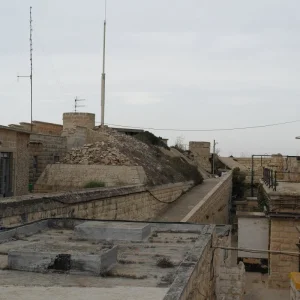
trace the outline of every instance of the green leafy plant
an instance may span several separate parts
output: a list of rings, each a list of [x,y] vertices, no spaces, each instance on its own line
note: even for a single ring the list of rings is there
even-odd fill
[[[199,172],[196,166],[191,165],[186,162],[180,157],[172,157],[170,160],[171,166],[176,170],[182,174],[185,178],[187,180],[193,180],[195,184],[200,184],[203,182],[203,178],[201,174]]]
[[[151,133],[151,132],[146,131],[141,133],[140,133],[134,136],[134,137],[142,142],[146,143],[147,144],[153,145],[166,148],[166,149],[170,149],[169,148],[162,139],[161,137],[158,137]]]
[[[87,183],[84,185],[84,188],[92,188],[105,187],[105,183],[100,181],[91,181]]]
[[[246,176],[247,175],[238,168],[234,168],[232,174],[232,194],[236,199],[240,199],[244,197],[245,191],[247,187],[245,182]]]

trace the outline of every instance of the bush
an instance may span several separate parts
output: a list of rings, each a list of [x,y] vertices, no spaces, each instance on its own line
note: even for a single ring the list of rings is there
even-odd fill
[[[162,258],[161,258],[157,261],[156,265],[161,268],[172,268],[174,267],[174,263],[168,258],[164,257]]]
[[[179,152],[184,153],[185,151],[184,138],[182,137],[177,137],[175,143],[174,148],[178,150]]]
[[[153,134],[151,132],[145,131],[146,132],[139,133],[136,135],[134,135],[134,137],[144,143],[152,145],[157,146],[163,147],[167,149],[170,149],[163,141],[161,137],[157,137]]]
[[[170,160],[172,168],[173,168],[184,176],[186,180],[193,180],[195,184],[200,184],[203,182],[203,178],[201,174],[199,172],[196,166],[191,165],[185,161],[180,157],[174,157],[170,159]]]
[[[236,197],[236,199],[238,199],[243,198],[246,188],[247,187],[245,183],[246,176],[247,175],[238,168],[234,168],[233,171],[232,176],[233,174],[232,183],[233,183],[232,190],[232,195]]]
[[[91,181],[87,183],[84,185],[84,188],[92,188],[105,187],[105,183],[104,182],[96,181]]]

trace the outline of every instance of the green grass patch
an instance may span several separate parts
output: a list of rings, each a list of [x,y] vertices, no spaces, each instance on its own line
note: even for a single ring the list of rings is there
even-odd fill
[[[84,185],[84,188],[92,188],[105,187],[105,183],[100,181],[91,181],[87,183]]]

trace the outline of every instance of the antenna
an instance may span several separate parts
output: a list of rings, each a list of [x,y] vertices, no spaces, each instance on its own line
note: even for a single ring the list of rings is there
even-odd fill
[[[105,1],[105,15],[104,26],[103,45],[103,68],[101,86],[101,126],[104,126],[105,104],[105,59],[106,41],[106,10],[107,4],[106,0]]]
[[[24,76],[17,76],[18,79],[22,77],[30,78],[31,96],[30,95],[31,103],[31,133],[33,130],[33,123],[32,119],[33,113],[33,43],[32,34],[33,30],[32,23],[32,8],[30,5],[30,40],[29,38],[30,44],[30,75]]]
[[[77,108],[80,107],[85,107],[85,105],[78,105],[78,102],[85,101],[85,99],[79,99],[76,97],[74,101],[74,106],[75,110],[74,108],[75,114],[77,112]]]

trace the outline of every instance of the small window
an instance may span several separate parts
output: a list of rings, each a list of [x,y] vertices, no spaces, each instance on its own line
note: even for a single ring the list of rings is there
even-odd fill
[[[60,162],[59,161],[60,157],[58,156],[54,156],[54,163]]]
[[[38,157],[37,156],[33,156],[33,168],[36,169],[37,169],[38,165]]]

